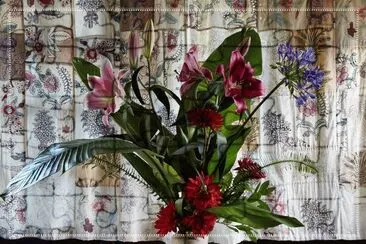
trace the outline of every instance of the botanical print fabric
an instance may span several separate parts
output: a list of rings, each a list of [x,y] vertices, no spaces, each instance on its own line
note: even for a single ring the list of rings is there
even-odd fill
[[[314,163],[320,172],[316,175],[302,172],[294,165],[287,164],[266,168],[266,173],[278,189],[268,199],[274,212],[294,216],[305,224],[304,228],[291,229],[282,226],[265,230],[261,234],[262,238],[282,240],[337,239],[366,239],[366,225],[363,220],[366,212],[366,177],[365,104],[366,54],[364,50],[366,29],[366,0],[318,0],[140,0],[0,0],[0,123],[1,127],[0,190],[4,189],[7,182],[28,162],[50,144],[80,138],[92,138],[119,132],[114,128],[104,127],[101,112],[85,110],[83,102],[86,89],[72,68],[71,57],[81,57],[99,66],[108,58],[116,69],[123,68],[128,64],[128,38],[131,30],[141,30],[148,19],[153,18],[157,35],[153,56],[153,72],[157,83],[178,91],[180,87],[175,71],[180,71],[184,55],[193,43],[198,45],[200,62],[204,60],[229,34],[239,30],[245,25],[257,29],[262,39],[263,73],[261,77],[268,92],[282,78],[268,66],[277,60],[278,43],[289,42],[298,47],[312,46],[316,51],[322,69],[326,71],[326,84],[317,95],[318,104],[310,100],[300,109],[284,89],[275,94],[258,113],[255,129],[243,146],[242,155],[250,154],[263,165],[275,160],[294,158]],[[6,238],[29,236],[51,239],[77,238],[131,241],[160,239],[155,233],[153,223],[161,203],[135,180],[123,174],[115,178],[103,178],[103,169],[81,166],[60,176],[52,177],[7,200],[0,205],[0,236]],[[210,240],[220,243],[237,243],[246,237],[217,224]],[[177,110],[173,106],[170,118],[162,105],[158,107],[159,112],[168,123],[173,123]],[[125,161],[125,169],[132,169]]]

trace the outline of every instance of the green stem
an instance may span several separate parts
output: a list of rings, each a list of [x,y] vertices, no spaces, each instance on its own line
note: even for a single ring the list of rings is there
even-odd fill
[[[288,159],[290,160],[281,160],[275,161],[271,163],[261,167],[261,169],[266,168],[266,167],[275,165],[283,163],[292,163],[290,162],[301,164],[299,165],[304,165],[310,168],[316,172],[318,172],[318,170],[314,167],[299,160],[294,160]]]
[[[248,117],[243,124],[243,127],[247,124],[254,115],[256,112],[261,106],[275,91],[283,84],[284,84],[285,80],[283,80],[277,84],[262,100],[254,109],[249,115]]]
[[[150,87],[151,89],[151,64],[149,59],[147,59],[148,67],[148,93],[151,106],[152,109],[154,114],[156,114],[156,113],[153,102]]]

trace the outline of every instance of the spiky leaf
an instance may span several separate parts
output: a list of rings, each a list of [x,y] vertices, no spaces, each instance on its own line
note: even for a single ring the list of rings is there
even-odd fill
[[[81,139],[68,142],[57,143],[50,146],[43,151],[29,163],[9,182],[4,194],[7,195],[16,193],[50,176],[60,171],[63,173],[75,166],[91,158],[96,155],[115,152],[125,153],[138,151],[142,149],[129,141],[115,138],[102,137],[104,138],[92,139]]]

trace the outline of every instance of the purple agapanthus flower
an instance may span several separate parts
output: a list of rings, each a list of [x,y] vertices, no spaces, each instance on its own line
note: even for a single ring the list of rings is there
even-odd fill
[[[313,64],[316,60],[316,56],[313,48],[306,48],[305,51],[303,51],[299,61],[300,63],[300,65],[308,65]]]
[[[292,94],[295,98],[298,106],[304,105],[309,98],[312,99],[316,98],[315,93],[322,86],[324,78],[324,73],[319,67],[315,65],[316,59],[316,55],[314,49],[310,47],[303,50],[298,48],[294,48],[289,42],[285,44],[279,44],[278,49],[279,61],[277,66],[273,66],[276,68],[285,76],[284,79],[286,86],[288,86]]]
[[[323,80],[324,76],[324,72],[320,70],[321,69],[317,66],[310,66],[309,69],[305,70],[304,73],[304,80],[312,84],[312,85],[315,89],[319,89],[321,87]]]

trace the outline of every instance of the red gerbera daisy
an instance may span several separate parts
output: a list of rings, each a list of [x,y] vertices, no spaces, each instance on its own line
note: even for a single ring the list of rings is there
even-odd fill
[[[173,201],[169,201],[171,202],[168,202],[167,206],[161,208],[157,216],[158,218],[155,223],[155,228],[157,229],[157,233],[161,235],[166,235],[168,232],[173,231],[177,231],[177,226],[176,209],[175,204]]]
[[[202,180],[199,175],[194,178],[189,178],[187,183],[185,187],[185,196],[188,201],[199,210],[201,210],[219,205],[221,202],[222,194],[221,194],[219,185],[213,183],[213,177],[209,176],[202,176]]]
[[[216,222],[216,217],[214,214],[203,211],[198,211],[200,212],[196,212],[192,215],[187,216],[183,217],[182,222],[185,225],[191,230],[194,235],[202,235],[200,236],[206,235],[213,230],[214,226]]]
[[[216,131],[220,129],[222,127],[223,123],[223,118],[221,114],[212,109],[208,108],[197,108],[190,110],[188,113],[188,119],[191,124],[196,126],[205,127],[209,127],[213,130]]]
[[[235,170],[238,170],[240,174],[242,174],[246,177],[254,179],[258,179],[265,178],[266,176],[264,172],[262,171],[260,166],[256,163],[249,157],[247,157],[237,162],[239,163],[239,167],[235,168]]]

